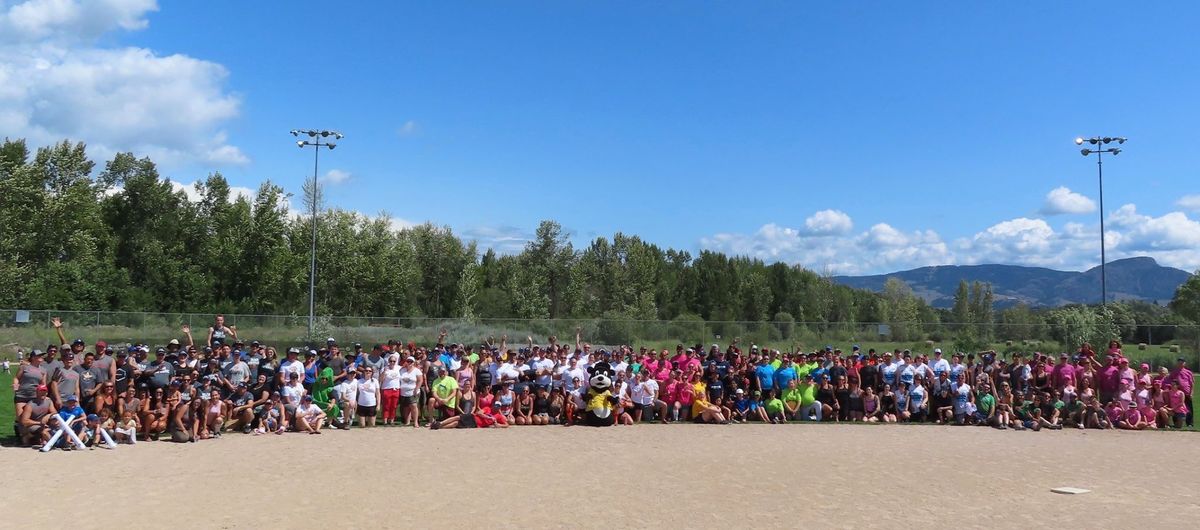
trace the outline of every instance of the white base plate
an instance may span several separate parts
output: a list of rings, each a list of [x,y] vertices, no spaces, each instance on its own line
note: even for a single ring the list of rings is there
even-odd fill
[[[1060,487],[1056,488],[1052,488],[1051,491],[1055,493],[1072,495],[1079,494],[1089,493],[1090,490],[1080,488],[1070,487]]]

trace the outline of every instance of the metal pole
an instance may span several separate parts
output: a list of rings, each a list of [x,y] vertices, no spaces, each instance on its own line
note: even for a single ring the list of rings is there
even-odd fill
[[[310,341],[312,340],[314,324],[315,304],[315,280],[317,227],[318,199],[317,187],[318,185],[318,173],[319,153],[321,146],[319,140],[314,147],[315,151],[314,156],[314,168],[313,179],[311,188],[312,228],[310,273],[310,286],[309,307],[308,330],[308,337]]]
[[[1102,287],[1102,306],[1107,304],[1106,275],[1106,253],[1105,230],[1104,218],[1105,214],[1104,207],[1103,182],[1102,169],[1102,155],[1103,149],[1096,149],[1098,169],[1099,195],[1100,223],[1101,239],[1101,265]]]

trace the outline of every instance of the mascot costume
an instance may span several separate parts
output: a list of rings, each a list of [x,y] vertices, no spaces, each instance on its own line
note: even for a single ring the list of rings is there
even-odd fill
[[[600,361],[588,368],[589,378],[589,387],[584,397],[585,409],[583,413],[583,424],[590,426],[611,426],[615,424],[615,408],[619,399],[613,395],[611,388],[615,373],[607,362]]]

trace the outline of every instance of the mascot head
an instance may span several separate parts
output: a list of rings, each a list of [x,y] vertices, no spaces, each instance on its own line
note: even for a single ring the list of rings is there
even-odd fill
[[[595,392],[603,392],[610,389],[612,385],[612,381],[615,376],[615,373],[609,364],[604,361],[599,361],[588,368],[590,389]]]

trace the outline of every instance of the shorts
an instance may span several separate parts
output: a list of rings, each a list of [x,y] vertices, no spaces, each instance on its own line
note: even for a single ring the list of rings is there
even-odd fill
[[[1187,416],[1187,412],[1177,412],[1173,414],[1173,417],[1175,421],[1185,421]]]
[[[400,396],[400,405],[405,406],[413,405],[418,403],[418,396],[414,394],[415,395],[409,396]]]
[[[463,429],[477,428],[478,426],[474,414],[464,414],[460,419],[456,427],[456,428]]]
[[[1022,420],[1022,426],[1027,429],[1033,429],[1036,424],[1036,422],[1032,420]]]
[[[643,404],[637,403],[633,403],[632,408],[634,411],[639,412],[643,411],[643,410],[648,406]]]
[[[183,431],[171,431],[170,434],[172,442],[180,443],[187,442],[191,441],[191,437],[190,433]]]
[[[358,405],[356,409],[357,416],[362,417],[375,417],[377,406],[368,406]]]

